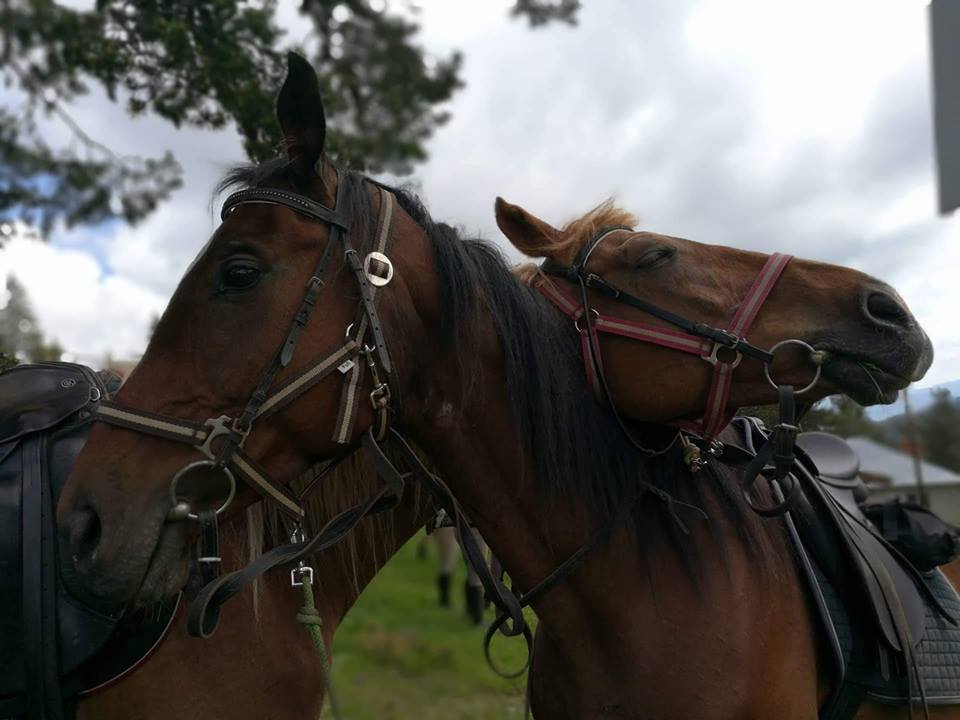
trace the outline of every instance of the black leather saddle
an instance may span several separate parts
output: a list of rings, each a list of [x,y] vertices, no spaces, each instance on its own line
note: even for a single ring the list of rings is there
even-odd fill
[[[902,703],[923,697],[931,704],[960,703],[960,667],[951,661],[960,647],[960,630],[953,615],[960,606],[960,597],[939,570],[925,574],[918,571],[878,531],[859,508],[869,492],[858,476],[860,460],[854,450],[841,438],[819,431],[799,434],[793,475],[801,487],[784,519],[830,651],[835,692],[821,711],[820,719],[843,720],[853,717],[864,699]],[[767,438],[759,422],[738,417],[731,425],[734,446],[753,455]]]
[[[175,602],[128,619],[104,615],[78,602],[60,582],[54,514],[57,498],[88,435],[95,406],[108,393],[102,379],[88,368],[67,362],[16,366],[0,375],[0,575],[4,580],[0,585],[0,718],[30,717],[34,720],[58,720],[71,716],[74,699],[84,692],[102,685],[131,668],[157,644],[174,616]]]

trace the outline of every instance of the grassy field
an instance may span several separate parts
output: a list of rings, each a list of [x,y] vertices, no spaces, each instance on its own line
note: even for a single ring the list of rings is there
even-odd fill
[[[436,550],[431,542],[427,560],[416,557],[416,537],[385,567],[361,597],[337,632],[334,645],[334,680],[343,713],[350,720],[391,720],[395,718],[495,720],[523,718],[523,679],[503,680],[486,666],[482,650],[483,627],[470,626],[465,613],[463,594],[464,570],[461,562],[452,584],[453,607],[446,609],[438,607],[435,580],[437,569]],[[498,637],[494,639],[494,657],[504,668],[519,668],[525,655],[523,639]]]

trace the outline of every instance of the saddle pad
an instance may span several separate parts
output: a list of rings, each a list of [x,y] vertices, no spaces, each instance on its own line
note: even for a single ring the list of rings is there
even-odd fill
[[[927,700],[930,705],[960,704],[960,627],[953,626],[927,606],[924,636],[915,651]],[[852,653],[853,631],[848,613],[836,591],[823,574],[817,570],[817,576],[837,634],[845,660],[849,662]],[[881,703],[901,705],[907,703],[907,682],[904,676],[895,677],[885,682],[878,675],[873,683],[867,690],[867,695],[870,700]],[[939,569],[923,575],[928,587],[945,609],[955,617],[960,617],[960,597]],[[915,687],[914,700],[919,701],[919,694]]]

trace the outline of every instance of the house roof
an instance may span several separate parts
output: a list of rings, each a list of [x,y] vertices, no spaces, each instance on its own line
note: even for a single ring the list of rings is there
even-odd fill
[[[872,475],[890,478],[892,487],[915,486],[916,482],[913,460],[911,456],[896,449],[885,446],[864,437],[852,437],[845,440],[857,452],[861,461],[861,471]],[[960,483],[960,474],[937,465],[924,461],[921,464],[924,484],[933,486],[947,484]]]

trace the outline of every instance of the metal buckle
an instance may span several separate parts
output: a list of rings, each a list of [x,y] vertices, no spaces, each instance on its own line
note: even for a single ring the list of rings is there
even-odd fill
[[[305,561],[300,560],[297,565],[291,571],[290,576],[291,586],[296,587],[300,587],[306,584],[314,585],[314,569],[307,565]],[[289,536],[291,543],[304,543],[306,540],[306,534],[299,525],[294,527]]]
[[[388,405],[392,396],[388,383],[379,383],[370,393],[370,399],[373,409],[377,411],[385,409]]]
[[[772,427],[774,432],[779,431],[786,433],[791,436],[796,436],[800,430],[799,426],[792,424],[781,422]]]
[[[740,364],[742,360],[742,355],[740,351],[735,349],[736,345],[740,342],[740,338],[731,335],[729,336],[734,338],[732,344],[728,345],[714,340],[711,351],[708,355],[700,355],[701,358],[715,367],[719,364],[729,366],[730,371],[736,369]],[[718,355],[720,349],[732,350],[735,354],[734,360],[728,362],[721,359]]]
[[[392,263],[388,257],[384,254],[379,252],[370,252],[364,260],[363,267],[364,273],[371,284],[377,287],[381,287],[386,285],[393,279],[394,273],[394,268]],[[373,273],[372,270],[374,260],[386,267],[386,276]]]
[[[237,421],[226,415],[205,421],[204,426],[210,428],[202,444],[198,446],[199,451],[212,461],[218,459],[213,448],[213,441],[225,435],[231,436],[236,435],[241,436],[237,447],[241,447],[250,431],[250,427],[244,430],[240,430],[236,425]]]
[[[292,569],[290,574],[291,582],[291,586],[296,587],[300,587],[306,584],[314,585],[314,569],[310,566],[301,563],[301,565]]]

